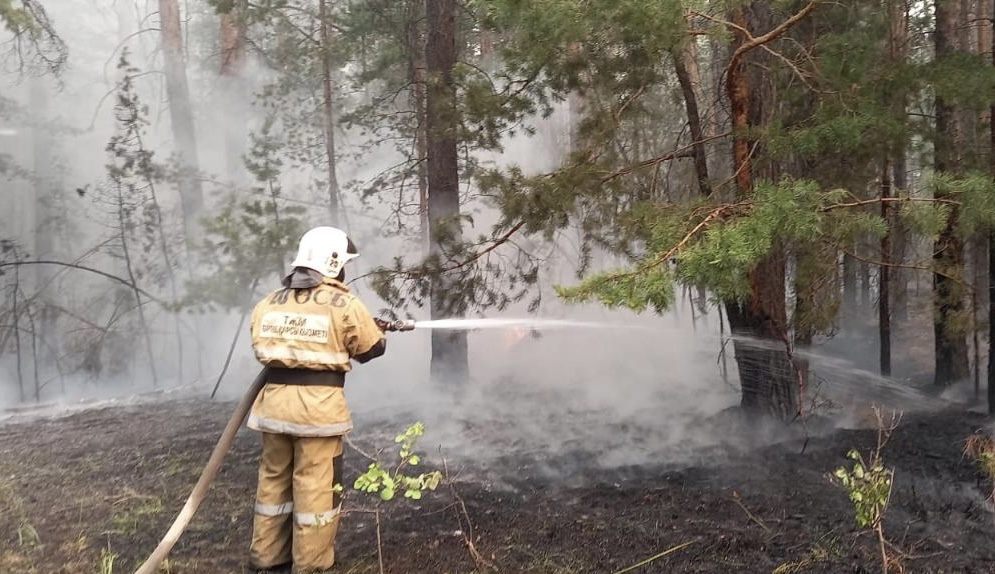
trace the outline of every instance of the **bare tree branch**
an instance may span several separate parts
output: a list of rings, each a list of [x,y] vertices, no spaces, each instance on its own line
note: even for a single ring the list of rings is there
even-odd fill
[[[138,292],[150,300],[168,309],[172,307],[169,303],[165,302],[148,292],[135,285],[127,280],[107,272],[78,264],[52,260],[29,260],[27,261],[20,261],[0,262],[0,269],[7,267],[16,267],[30,265],[52,265],[81,270],[101,276],[126,286]]]
[[[641,168],[655,165],[667,161],[679,158],[687,157],[691,157],[691,151],[694,146],[728,137],[732,134],[729,132],[705,138],[700,141],[694,142],[663,155],[648,159],[632,165],[628,166],[602,178],[600,183],[604,184],[631,173]]]

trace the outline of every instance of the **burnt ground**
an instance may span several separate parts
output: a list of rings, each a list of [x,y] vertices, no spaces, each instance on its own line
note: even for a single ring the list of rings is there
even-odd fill
[[[872,537],[857,531],[846,494],[827,478],[852,446],[866,451],[876,442],[874,430],[847,430],[737,453],[717,449],[702,453],[702,462],[683,469],[653,464],[602,469],[584,453],[559,452],[561,462],[504,454],[483,470],[464,460],[461,472],[449,461],[456,489],[472,522],[474,547],[501,571],[546,574],[634,572],[881,572]],[[54,418],[0,424],[0,574],[131,572],[155,546],[187,496],[230,413],[232,403],[173,399],[167,402],[90,410]],[[901,560],[906,572],[995,573],[995,516],[986,503],[972,465],[960,454],[964,438],[989,423],[980,415],[955,409],[906,417],[885,450],[886,462],[896,468],[896,489],[886,519],[887,536],[907,555]],[[258,435],[243,428],[216,484],[162,571],[176,573],[244,573],[259,448]],[[469,531],[448,488],[442,488],[418,502],[399,500],[385,508],[382,545],[386,570],[395,573],[479,573],[461,534]],[[377,540],[372,515],[355,511],[344,516],[337,544],[339,573],[377,572]],[[369,431],[385,425],[362,419],[351,439],[363,450],[392,441]],[[352,449],[347,450],[347,485],[366,462]],[[624,570],[684,542],[690,545],[638,568]],[[357,493],[347,497],[347,505],[357,509]],[[559,479],[550,469],[564,468]]]

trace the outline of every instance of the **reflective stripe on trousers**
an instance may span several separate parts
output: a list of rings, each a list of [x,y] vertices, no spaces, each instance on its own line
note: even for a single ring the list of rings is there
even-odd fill
[[[293,509],[293,501],[275,505],[263,504],[259,502],[256,503],[254,509],[255,513],[264,516],[278,516],[292,513]]]
[[[351,420],[343,422],[325,425],[306,425],[261,417],[251,413],[247,420],[247,426],[268,433],[289,434],[301,437],[325,437],[344,434],[352,430],[353,426]]]
[[[339,498],[334,491],[335,482],[341,474],[342,437],[299,437],[263,432],[263,451],[260,463],[252,542],[250,548],[250,560],[254,568],[267,568],[293,562],[294,567],[302,570],[331,568],[334,564],[334,544],[340,516]]]
[[[319,526],[327,524],[339,516],[340,509],[336,508],[331,510],[319,513],[294,513],[294,523],[298,526]]]

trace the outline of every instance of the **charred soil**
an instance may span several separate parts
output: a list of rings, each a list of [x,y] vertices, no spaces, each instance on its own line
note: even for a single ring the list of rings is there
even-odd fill
[[[385,570],[394,573],[465,573],[485,571],[469,553],[465,538],[471,534],[474,548],[500,571],[549,574],[635,572],[882,572],[873,536],[857,531],[847,493],[828,479],[833,469],[846,464],[849,448],[865,451],[875,444],[875,430],[835,431],[809,440],[795,439],[747,452],[705,452],[705,463],[682,469],[657,464],[605,469],[584,452],[558,454],[568,465],[507,453],[483,470],[472,460],[447,460],[455,490],[443,487],[419,501],[401,500],[386,505],[382,518]],[[232,403],[174,400],[168,402],[85,411],[63,417],[9,422],[0,427],[0,574],[131,572],[153,549],[186,498],[229,415]],[[984,494],[992,491],[962,454],[963,440],[990,422],[979,415],[955,410],[906,417],[884,452],[884,461],[896,469],[895,490],[884,523],[905,572],[995,573],[995,516]],[[256,434],[243,428],[216,484],[162,571],[174,573],[250,573],[246,563],[260,441]],[[372,514],[356,511],[365,501],[355,492],[349,493],[337,543],[339,573],[377,572],[377,538]],[[391,445],[393,433],[405,425],[364,418],[351,439],[364,452]],[[356,451],[347,448],[347,487],[367,463]],[[684,543],[682,548],[635,568],[627,569]],[[424,462],[428,467],[441,461],[438,453]],[[468,440],[487,429],[468,429]]]

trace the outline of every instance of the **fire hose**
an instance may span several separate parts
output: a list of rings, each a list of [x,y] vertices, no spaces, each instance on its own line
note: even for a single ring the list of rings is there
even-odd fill
[[[256,398],[266,383],[269,367],[264,367],[256,377],[237,405],[198,480],[174,521],[155,549],[134,574],[154,574],[158,569],[189,524],[200,505],[206,497],[207,491],[215,479],[240,427],[246,418]],[[409,331],[415,328],[415,321],[405,320],[388,321],[374,319],[382,331]]]

